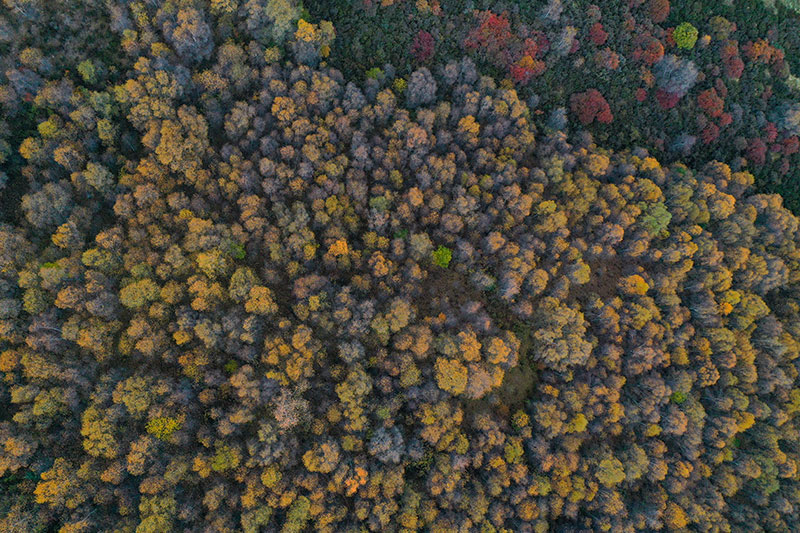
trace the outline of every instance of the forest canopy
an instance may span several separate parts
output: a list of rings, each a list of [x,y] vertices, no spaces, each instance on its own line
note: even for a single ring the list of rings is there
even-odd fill
[[[1,101],[6,129],[0,271],[0,530],[77,532],[440,531],[791,531],[800,529],[800,226],[779,195],[757,192],[753,173],[730,161],[662,164],[646,147],[606,150],[585,130],[569,134],[556,119],[537,127],[534,106],[512,85],[481,72],[470,57],[420,67],[402,76],[388,67],[356,81],[332,66],[336,28],[286,0],[125,2],[85,2],[82,19],[69,20],[36,0],[3,0]],[[584,124],[613,121],[612,110],[599,90],[574,94],[569,105]],[[686,60],[669,54],[654,75],[677,92],[688,88]],[[81,55],[91,29],[109,55],[97,59]],[[680,47],[694,46],[698,30],[689,24],[672,34]]]

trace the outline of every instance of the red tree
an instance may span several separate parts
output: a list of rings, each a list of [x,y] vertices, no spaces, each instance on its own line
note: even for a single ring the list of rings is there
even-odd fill
[[[775,123],[769,121],[764,128],[764,133],[766,137],[767,142],[773,143],[777,139],[778,133]]]
[[[604,29],[602,23],[596,22],[591,28],[589,34],[590,40],[597,46],[602,46],[606,41],[608,37],[608,33]]]
[[[762,165],[766,162],[767,145],[759,138],[753,138],[748,141],[748,145],[746,151],[746,158],[752,163],[758,165]]]
[[[590,89],[585,92],[573,94],[570,99],[571,110],[577,115],[579,120],[583,125],[587,125],[596,120],[601,123],[608,124],[613,121],[613,116],[607,101],[599,91],[595,89]]]
[[[661,107],[665,110],[671,109],[676,105],[680,98],[677,94],[667,92],[659,88],[656,93],[656,99]]]
[[[510,23],[505,14],[497,15],[488,11],[483,14],[482,20],[479,26],[471,31],[463,42],[463,46],[468,50],[485,49],[491,54],[496,54],[505,49],[514,37],[510,28]]]
[[[698,105],[708,116],[715,118],[721,116],[724,110],[724,100],[718,96],[715,89],[712,88],[700,93],[697,98]]]
[[[632,56],[635,61],[643,61],[646,65],[651,66],[660,60],[664,54],[664,46],[658,39],[647,33],[637,35],[634,39],[634,43],[637,47],[633,52]]]
[[[720,56],[725,68],[725,74],[728,78],[735,79],[740,79],[744,69],[744,64],[739,55],[738,46],[736,41],[730,41],[724,45],[720,51]]]
[[[709,144],[715,141],[719,137],[720,129],[717,125],[713,123],[709,123],[701,132],[701,139],[704,144]]]
[[[433,56],[434,52],[435,41],[432,35],[428,32],[424,30],[420,30],[414,39],[411,48],[411,53],[418,62],[423,63],[428,61]]]
[[[668,16],[670,11],[670,4],[669,0],[650,0],[647,7],[648,11],[648,14],[653,22],[658,24],[664,22]]]
[[[792,136],[783,140],[783,151],[784,155],[792,155],[800,151],[800,139],[796,136]]]

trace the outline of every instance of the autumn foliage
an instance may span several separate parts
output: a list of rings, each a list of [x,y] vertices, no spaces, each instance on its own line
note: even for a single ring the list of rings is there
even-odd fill
[[[552,119],[544,130],[534,124],[536,108],[509,83],[482,75],[471,58],[418,68],[403,76],[389,64],[358,82],[330,65],[336,29],[329,22],[298,20],[299,6],[289,1],[100,3],[119,63],[77,67],[20,45],[58,19],[35,2],[15,4],[13,61],[2,84],[3,112],[21,124],[11,166],[24,185],[9,220],[0,224],[0,531],[282,531],[797,531],[800,527],[800,388],[800,224],[778,195],[758,193],[742,160],[665,164],[643,147],[606,150],[587,132],[570,136]],[[640,106],[665,97],[700,109],[702,143],[711,143],[741,115],[729,102],[728,80],[700,80],[695,65],[672,49],[641,78]],[[486,16],[471,43],[502,55],[490,39],[504,39],[519,55],[506,57],[531,84],[546,53],[577,54],[578,29],[514,39],[509,18]],[[788,103],[741,139],[741,151],[756,165],[799,151],[800,110]],[[616,124],[606,95],[592,87],[569,95],[569,111],[584,126]],[[755,42],[744,57],[773,67],[781,57]],[[540,17],[555,27],[563,5],[550,1]],[[641,10],[668,12],[669,2],[637,2]],[[51,24],[58,37],[74,30]]]
[[[590,89],[585,92],[573,94],[570,99],[571,112],[575,113],[581,124],[587,125],[596,120],[598,123],[607,124],[613,122],[613,116],[608,103],[600,92],[595,89]]]

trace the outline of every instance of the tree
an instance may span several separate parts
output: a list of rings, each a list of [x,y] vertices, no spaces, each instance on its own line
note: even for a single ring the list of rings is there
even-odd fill
[[[654,23],[659,24],[666,20],[670,11],[670,4],[669,0],[648,0],[647,5],[648,14]]]
[[[120,303],[126,307],[134,309],[140,308],[149,303],[159,298],[159,287],[151,279],[147,278],[129,284],[122,288],[119,294]]]
[[[433,253],[433,259],[435,264],[442,268],[447,268],[449,265],[452,258],[452,251],[448,248],[444,246],[439,246]]]
[[[456,360],[440,357],[436,359],[435,368],[435,373],[436,381],[440,389],[455,395],[459,395],[465,391],[468,379],[468,372],[466,367]]]
[[[424,63],[430,60],[434,53],[435,41],[433,36],[428,32],[424,30],[420,30],[416,35],[412,43],[411,50],[412,56],[420,63]]]
[[[76,469],[65,458],[57,457],[51,468],[41,474],[41,480],[34,491],[37,503],[46,504],[55,509],[63,507],[74,509],[86,501],[87,495],[80,491],[79,482],[75,475]]]
[[[164,417],[159,417],[149,420],[146,425],[146,431],[156,437],[157,439],[167,441],[173,433],[181,429],[182,424],[180,419],[166,416]]]
[[[692,61],[679,58],[673,54],[665,55],[665,56],[654,65],[654,73],[657,86],[665,93],[680,98],[687,94],[696,82],[699,72],[695,65]]]
[[[396,464],[400,463],[405,450],[403,437],[396,426],[388,430],[382,427],[375,431],[368,444],[368,450],[370,454],[374,456],[383,463],[392,463]]]
[[[570,98],[570,105],[572,112],[576,114],[581,124],[587,125],[596,120],[600,123],[609,124],[614,120],[608,103],[600,92],[595,89],[590,89],[582,93],[575,93]]]
[[[581,312],[571,308],[552,297],[544,297],[534,315],[533,322],[536,328],[532,336],[532,345],[534,357],[555,370],[564,370],[571,366],[584,364],[588,360],[593,346],[587,339],[585,320]]]
[[[154,384],[152,378],[140,376],[129,378],[117,384],[113,394],[114,403],[122,403],[132,415],[137,416],[143,415],[154,401],[158,391],[154,389]]]
[[[73,207],[71,200],[71,188],[63,182],[54,183],[46,183],[39,191],[25,195],[22,199],[21,206],[29,223],[38,228],[52,228],[65,222]]]
[[[168,530],[172,527],[173,519],[176,512],[176,502],[174,498],[167,496],[151,496],[147,497],[143,497],[139,505],[139,511],[142,518],[136,529],[136,533],[154,533],[158,531]]]
[[[250,313],[262,315],[272,314],[278,311],[278,307],[273,298],[273,293],[268,287],[260,286],[254,286],[249,290],[247,299],[245,302],[245,310]]]
[[[282,43],[296,21],[300,18],[301,12],[300,4],[292,0],[247,0],[241,9],[247,14],[245,22],[247,30],[257,39],[265,45],[271,40],[278,43]]]
[[[306,496],[299,496],[292,504],[287,512],[285,521],[281,529],[281,533],[298,533],[303,530],[309,518],[309,510],[311,506],[311,502]]]
[[[89,162],[83,174],[84,179],[88,185],[102,194],[105,195],[109,194],[114,186],[114,178],[110,171],[104,166],[91,162]]]
[[[306,451],[303,456],[303,463],[310,472],[331,473],[338,465],[340,449],[338,444],[332,440],[315,446],[310,450]]]
[[[235,302],[243,302],[249,295],[251,289],[257,285],[259,281],[257,277],[249,267],[240,267],[233,273],[230,279],[229,290],[228,289],[229,295]]]
[[[407,105],[411,108],[415,108],[420,106],[429,104],[434,101],[437,89],[437,84],[430,71],[423,67],[413,72],[409,78],[407,88],[405,92]]]
[[[199,10],[191,8],[185,8],[178,11],[174,21],[167,19],[163,27],[164,34],[177,53],[184,61],[191,62],[201,61],[209,57],[213,49],[213,37],[211,29]]]
[[[84,437],[83,442],[83,446],[89,455],[108,458],[115,458],[118,454],[118,443],[114,436],[112,423],[104,412],[93,406],[89,406],[83,413],[82,418],[81,435]]]
[[[698,35],[698,30],[690,22],[683,22],[673,29],[673,38],[676,44],[679,48],[692,49],[697,41]]]

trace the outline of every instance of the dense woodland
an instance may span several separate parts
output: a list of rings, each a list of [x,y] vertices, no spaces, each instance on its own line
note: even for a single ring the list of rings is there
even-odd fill
[[[506,81],[534,111],[533,123],[588,128],[603,147],[621,150],[643,145],[664,163],[680,161],[699,167],[714,158],[754,174],[758,191],[781,193],[789,209],[800,210],[800,143],[800,78],[800,0],[617,0],[592,3],[586,0],[506,1],[488,0],[306,0],[310,10],[335,24],[339,37],[333,44],[331,62],[348,77],[380,76],[385,62],[405,77],[417,68],[435,65],[467,53],[478,64],[480,71]]]
[[[602,86],[556,96],[560,59],[602,40],[596,24],[586,42],[576,29],[563,44],[559,1],[539,4],[535,16],[550,29],[520,29],[512,15],[481,11],[448,57],[439,57],[435,39],[411,32],[414,59],[353,73],[354,52],[323,10],[282,0],[3,0],[0,16],[0,153],[0,532],[374,532],[798,531],[800,521],[800,225],[779,194],[766,194],[771,179],[796,180],[800,105],[789,93],[747,108],[744,92],[726,102],[731,63],[685,55],[699,43],[716,51],[758,47],[731,42],[732,21],[713,23],[729,32],[723,38],[696,20],[668,30],[674,45],[655,60],[643,104],[676,114],[725,121],[731,135],[715,152],[670,152],[655,141],[675,125],[650,115],[650,132],[635,143],[622,105]],[[767,42],[742,67],[791,87],[791,64]],[[443,10],[436,2],[358,2],[348,10]],[[657,18],[669,1],[633,1],[623,9]],[[753,139],[761,140],[770,156],[760,165],[750,159]],[[501,51],[498,42],[528,47],[519,58]],[[585,16],[600,23],[601,7],[586,5]],[[720,82],[704,74],[717,62]]]

